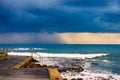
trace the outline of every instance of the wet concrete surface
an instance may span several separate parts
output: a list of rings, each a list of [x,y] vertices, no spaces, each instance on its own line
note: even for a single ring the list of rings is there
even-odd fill
[[[14,70],[16,69],[0,69],[0,80],[50,80],[49,73],[47,69],[20,69]]]
[[[9,56],[8,59],[1,61],[0,62],[0,69],[7,69],[18,63],[22,61],[26,58],[28,57],[25,56]]]

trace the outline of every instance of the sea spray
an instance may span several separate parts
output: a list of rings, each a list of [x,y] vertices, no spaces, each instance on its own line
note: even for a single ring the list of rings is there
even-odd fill
[[[12,45],[8,45],[8,47],[17,48],[23,48],[23,49],[14,50],[9,50],[8,53],[10,55],[28,56],[32,56],[31,52],[32,53],[36,53],[43,57],[43,62],[42,64],[45,65],[45,64],[54,66],[57,65],[61,67],[70,67],[74,65],[80,66],[78,65],[80,65],[78,60],[82,58],[84,62],[83,63],[85,64],[81,66],[85,69],[83,70],[85,71],[81,72],[82,78],[85,78],[84,74],[89,75],[91,73],[91,75],[94,74],[103,74],[103,77],[106,73],[106,75],[111,77],[111,75],[117,78],[116,79],[116,80],[120,80],[119,78],[120,74],[120,63],[119,65],[120,59],[120,45],[83,45],[69,45],[63,44],[65,45]],[[90,54],[92,55],[93,53],[96,54],[104,54],[106,55],[94,56],[91,56],[83,57],[83,59],[81,54]],[[62,56],[63,57],[58,57],[61,55],[54,56],[54,58],[52,58],[54,54],[63,54]],[[38,61],[39,61],[40,57],[37,56],[33,54],[34,58],[38,59]],[[89,79],[84,79],[87,80],[94,80],[95,78],[94,79],[90,79],[90,77],[88,76]],[[80,54],[78,57],[78,55],[72,56],[72,54]],[[37,48],[41,48],[44,50],[38,50]],[[31,50],[31,48],[36,48],[36,49],[35,50]],[[74,73],[78,74],[78,73],[72,71],[73,75]],[[77,63],[73,61],[76,59],[77,61]],[[78,78],[80,77],[74,76],[72,77],[76,78],[74,77]],[[63,55],[66,54],[70,54],[70,56],[66,55]],[[24,48],[25,48],[29,48],[25,50]],[[52,57],[47,57],[48,56],[51,56]],[[42,63],[40,62],[38,62],[40,64]],[[50,55],[47,55],[48,53]],[[47,56],[46,56],[45,58],[45,54]],[[100,75],[98,75],[99,78]],[[96,80],[98,80],[97,78]],[[101,80],[100,78],[99,80]],[[111,78],[110,80],[112,80]],[[68,77],[69,79],[69,76]]]
[[[92,69],[91,68],[91,64],[92,66],[91,62],[93,59],[93,62],[98,61],[94,58],[97,57],[107,56],[109,54],[102,54],[104,53],[100,54],[60,54],[44,53],[34,53],[36,54],[32,53],[28,53],[14,52],[10,52],[7,54],[11,55],[28,56],[34,55],[32,56],[38,61],[41,59],[39,58],[40,56],[43,57],[42,64],[41,62],[39,63],[38,64],[50,66],[58,66],[62,68],[65,67],[73,67],[74,65],[74,64],[78,66],[79,63],[78,62],[82,60],[84,61],[81,61],[85,64],[80,64],[80,67],[81,65],[84,69],[84,71],[82,72],[77,72],[71,71],[61,72],[62,77],[66,79],[70,80],[74,78],[75,79],[82,78],[84,80],[108,80],[106,79],[111,80],[120,80],[120,75],[114,74],[108,71],[95,69],[97,70],[94,69],[96,68]],[[103,60],[99,60],[99,61],[103,61],[102,62],[107,64],[111,62],[106,59]],[[35,55],[37,54],[41,55],[39,56]]]
[[[62,72],[61,75],[63,78],[68,80],[75,79],[79,79],[80,78],[84,80],[120,80],[120,76],[118,75],[113,74],[109,73],[105,72],[107,73],[96,73],[89,71],[78,72],[80,73],[72,71],[65,71],[67,72]]]

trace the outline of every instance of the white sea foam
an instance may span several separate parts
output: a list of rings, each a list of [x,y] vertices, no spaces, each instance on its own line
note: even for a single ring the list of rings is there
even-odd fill
[[[102,61],[105,63],[110,63],[110,61],[105,59],[105,60]]]
[[[35,50],[47,50],[44,48],[32,48]]]
[[[31,56],[31,53],[25,52],[9,52],[6,54],[13,56]]]
[[[25,52],[27,53],[15,52],[10,52],[7,54],[11,55],[15,55],[24,56],[31,56],[31,54],[38,54],[43,57],[54,57],[61,58],[59,57],[70,58],[79,58],[83,59],[88,58],[93,58],[103,56],[109,55],[104,53],[94,54],[71,54],[63,53],[65,54],[61,53],[54,54],[50,53],[39,53],[41,52],[35,53],[29,53]]]
[[[13,50],[29,50],[31,48],[16,48]]]
[[[10,48],[10,50],[46,50],[43,48]]]
[[[98,57],[102,56],[106,56],[108,54],[60,54],[44,53],[33,53],[35,54],[28,53],[24,53],[12,52],[7,53],[10,55],[28,56],[34,55],[32,56],[38,61],[40,61],[36,64],[46,65],[50,66],[50,65],[54,66],[58,65],[56,66],[63,67],[70,67],[73,65],[69,65],[72,63],[72,60],[74,64],[75,63],[73,58],[76,58],[78,61],[81,57],[82,59],[89,58]],[[61,72],[61,75],[62,77],[68,79],[66,80],[71,80],[73,78],[77,79],[78,78],[82,78],[84,80],[120,80],[120,75],[113,74],[109,72],[105,71],[102,71],[104,72],[97,70],[93,70],[92,72],[92,69],[86,69],[92,65],[88,63],[90,62],[85,62],[85,64],[84,71],[79,73],[78,72],[70,71],[65,72]],[[103,62],[108,63],[109,61],[105,59],[104,61],[103,59]],[[41,61],[41,57],[43,57],[43,58]]]
[[[74,78],[77,79],[78,78],[82,78],[84,80],[120,80],[120,75],[113,74],[108,72],[109,73],[105,72],[107,73],[96,73],[89,71],[85,71],[78,73],[79,72],[67,71],[66,72],[62,72],[61,75],[62,77],[68,80],[70,80]]]
[[[43,65],[47,65],[50,66],[48,65],[55,66],[56,65],[62,67],[70,67],[71,65],[72,64],[76,62],[74,62],[75,60],[73,59],[78,59],[78,60],[87,58],[91,58],[105,56],[108,54],[58,54],[44,53],[22,53],[18,52],[20,53],[16,52],[10,52],[7,54],[11,55],[24,56],[33,56],[33,58],[37,60],[38,62],[39,60],[39,64]],[[83,68],[87,68],[91,66],[91,63],[87,62],[84,62],[85,66],[83,65],[81,65],[85,67]],[[80,64],[79,62],[78,64]]]
[[[79,58],[83,59],[87,58],[91,58],[103,56],[109,55],[107,54],[102,53],[98,54],[71,54],[63,53],[65,54],[60,53],[62,54],[58,54],[46,53],[37,53],[39,54],[43,57],[59,57],[72,58]]]

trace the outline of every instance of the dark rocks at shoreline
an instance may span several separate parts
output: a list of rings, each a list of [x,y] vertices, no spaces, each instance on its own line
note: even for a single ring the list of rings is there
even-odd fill
[[[82,72],[84,69],[81,67],[71,67],[69,68],[63,68],[59,69],[60,72],[73,71],[78,72]]]
[[[73,67],[70,69],[76,72],[82,72],[84,69],[80,66],[78,67]]]
[[[37,64],[32,63],[30,64],[29,64],[28,68],[59,68],[59,66],[50,66]]]
[[[73,80],[84,80],[81,78],[76,78],[78,79],[75,78],[70,79]],[[63,80],[69,80],[65,78],[64,78]]]
[[[113,76],[109,76],[106,78],[105,77],[100,77],[98,76],[98,77],[91,78],[91,77],[88,79],[87,80],[119,80],[113,77]],[[69,80],[83,80],[83,78],[73,78]],[[67,78],[63,78],[63,80],[68,80]],[[85,80],[86,80],[86,79]]]
[[[34,48],[29,48],[29,50],[34,50]]]
[[[112,76],[108,76],[107,78],[101,77],[96,77],[97,79],[95,80],[100,80],[98,79],[103,80],[118,80],[116,79]]]
[[[98,63],[93,63],[92,61],[91,66],[96,66],[100,64]]]
[[[74,67],[84,67],[86,62],[84,59],[79,59],[81,60],[77,60],[73,63],[71,63],[71,66]]]
[[[30,63],[29,68],[41,68],[41,65],[39,64],[31,64]]]
[[[77,78],[77,80],[84,80],[81,78]]]
[[[73,80],[77,80],[74,78],[70,79]]]
[[[5,54],[2,52],[0,52],[0,54]]]
[[[32,57],[32,62],[39,62],[33,58]]]

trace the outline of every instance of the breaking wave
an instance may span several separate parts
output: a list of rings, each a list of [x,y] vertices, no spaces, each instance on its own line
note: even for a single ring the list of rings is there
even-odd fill
[[[43,48],[9,48],[7,49],[11,51],[12,50],[18,51],[16,50],[46,50]]]
[[[100,69],[100,70],[95,68],[93,69],[95,70],[91,69],[91,63],[86,61],[85,59],[88,58],[86,59],[90,58],[90,59],[92,58],[104,56],[105,56],[109,55],[104,53],[94,54],[66,54],[68,53],[64,54],[56,53],[57,54],[47,53],[39,53],[41,52],[35,53],[30,53],[26,52],[26,53],[21,52],[23,53],[17,52],[10,52],[7,54],[11,55],[26,56],[30,56],[32,55],[34,59],[35,59],[39,62],[37,64],[45,65],[49,66],[53,65],[51,66],[56,66],[56,65],[60,67],[72,67],[73,65],[73,64],[82,66],[84,69],[84,71],[82,72],[78,72],[70,71],[62,72],[60,73],[63,78],[69,80],[73,79],[77,79],[82,78],[84,80],[120,80],[120,75],[114,74],[109,71],[107,71]],[[106,64],[110,63],[110,61],[106,59],[100,61],[104,61],[102,62]],[[79,61],[84,61],[82,62],[84,66],[83,66],[79,63],[82,63]],[[44,57],[43,58],[41,62],[40,57]],[[96,61],[96,59],[91,59],[94,61]]]
[[[71,58],[82,58],[80,59],[93,58],[102,56],[106,56],[109,55],[104,53],[92,54],[74,54],[76,53],[72,54],[63,53],[65,54],[61,53],[55,53],[57,54],[48,53],[39,53],[41,52],[37,53],[30,53],[24,52],[26,53],[21,52],[23,53],[19,52],[10,52],[7,54],[12,55],[25,56],[29,56],[37,54],[42,57],[55,57],[60,58],[58,57]]]

